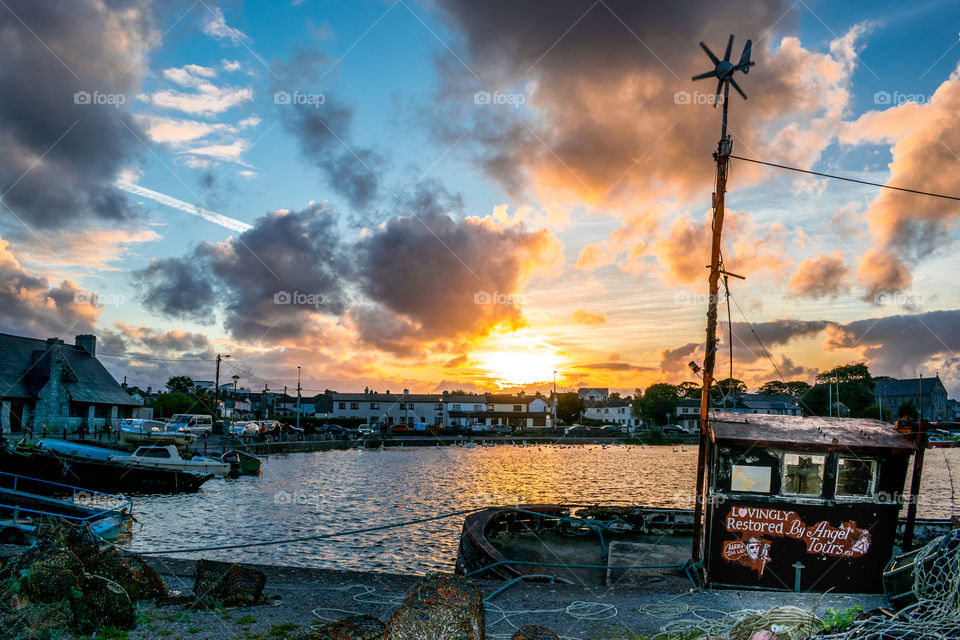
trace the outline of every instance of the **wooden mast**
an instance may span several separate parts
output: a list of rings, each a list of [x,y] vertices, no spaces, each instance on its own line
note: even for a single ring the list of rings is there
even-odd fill
[[[710,394],[713,381],[717,347],[717,325],[719,284],[723,269],[721,258],[721,240],[724,217],[724,205],[729,157],[732,150],[732,140],[727,134],[727,121],[729,90],[729,83],[724,83],[721,138],[714,156],[716,164],[716,183],[713,198],[712,237],[704,366],[700,411],[700,434],[697,471],[697,481],[692,558],[695,563],[701,560],[704,535],[704,511],[708,490],[706,486],[707,468],[713,436],[709,422]]]

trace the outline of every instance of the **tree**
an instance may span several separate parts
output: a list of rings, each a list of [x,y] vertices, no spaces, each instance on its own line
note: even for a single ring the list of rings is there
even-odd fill
[[[797,398],[801,398],[805,394],[813,387],[810,384],[804,381],[793,381],[785,383],[789,394]]]
[[[170,393],[183,393],[187,394],[193,392],[194,382],[190,376],[173,376],[168,379],[166,386]]]
[[[620,393],[618,392],[613,392],[609,394],[609,400],[614,401],[618,401],[622,399]]]
[[[897,417],[913,421],[917,419],[918,412],[916,407],[912,400],[910,400],[900,405],[897,411]]]
[[[674,417],[679,399],[676,386],[665,383],[659,383],[651,386],[647,389],[640,401],[640,411],[644,419],[650,420],[657,424],[666,424],[668,412]]]
[[[721,389],[723,393],[727,393],[734,391],[742,393],[746,393],[748,389],[747,385],[741,380],[734,378],[728,378],[715,381],[713,386],[716,388]]]
[[[802,394],[802,405],[817,415],[830,415],[831,406],[835,406],[838,399],[849,409],[851,417],[861,417],[866,409],[874,404],[874,384],[866,363],[858,363],[839,366],[818,374],[816,379],[818,384],[808,391]],[[838,413],[834,409],[832,414]]]
[[[679,384],[676,389],[677,393],[680,398],[697,398],[701,397],[702,391],[702,386],[698,383],[687,381]]]
[[[772,380],[774,381],[769,381],[760,386],[757,390],[757,394],[774,395],[786,395],[790,393],[786,382],[778,380]]]
[[[636,388],[631,403],[631,416],[638,419],[642,418],[642,402],[643,392],[641,388]]]
[[[560,421],[570,424],[580,419],[580,415],[583,411],[585,407],[585,403],[578,393],[557,393],[557,416]]]
[[[158,395],[151,406],[154,408],[156,418],[168,418],[177,413],[196,413],[213,415],[213,403],[211,397],[198,397],[190,393],[172,392]]]

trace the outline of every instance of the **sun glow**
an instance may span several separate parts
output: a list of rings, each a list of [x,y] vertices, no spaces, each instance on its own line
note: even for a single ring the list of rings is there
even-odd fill
[[[495,380],[502,386],[511,386],[552,381],[554,374],[566,360],[565,356],[555,347],[538,338],[518,335],[498,340],[496,348],[472,354],[480,368],[486,370],[489,376]]]

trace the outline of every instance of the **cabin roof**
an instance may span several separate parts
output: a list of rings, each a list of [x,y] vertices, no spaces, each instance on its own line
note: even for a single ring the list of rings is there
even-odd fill
[[[774,447],[782,449],[821,450],[842,450],[877,453],[910,454],[914,449],[913,443],[889,424],[874,419],[756,414],[740,414],[725,412],[714,412],[710,422],[717,442]]]

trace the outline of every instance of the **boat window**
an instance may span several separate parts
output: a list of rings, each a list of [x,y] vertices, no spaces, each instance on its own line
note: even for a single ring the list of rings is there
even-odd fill
[[[169,453],[166,449],[158,448],[152,449],[143,449],[140,454],[141,457],[162,458],[169,458]]]
[[[773,467],[758,465],[735,465],[733,467],[731,479],[731,491],[742,492],[770,493]]]
[[[877,462],[873,460],[841,457],[839,460],[836,492],[837,496],[873,496],[876,474]]]
[[[825,462],[825,455],[788,454],[784,456],[783,494],[820,496],[822,492],[822,485]]]

